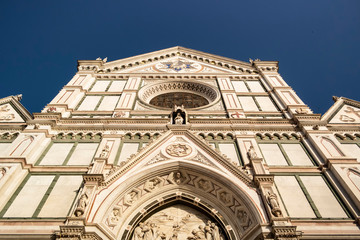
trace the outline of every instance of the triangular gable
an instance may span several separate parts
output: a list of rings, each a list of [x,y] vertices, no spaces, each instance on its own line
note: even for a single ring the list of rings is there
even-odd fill
[[[250,185],[252,181],[248,174],[244,172],[238,164],[238,163],[233,162],[223,154],[212,148],[209,144],[185,130],[172,130],[174,131],[169,131],[158,139],[141,150],[126,162],[122,163],[120,167],[113,169],[109,175],[105,179],[105,184],[110,184],[128,172],[136,172],[138,168],[139,170],[159,162],[165,163],[166,162],[174,162],[179,161],[187,163],[200,164],[206,167],[210,167],[225,172],[229,172],[233,174],[243,181],[245,184]]]
[[[249,63],[232,59],[211,54],[187,48],[177,46],[170,48],[161,50],[123,59],[107,62],[102,60],[92,61],[92,64],[98,66],[98,72],[103,72],[126,73],[137,72],[134,70],[140,70],[143,72],[152,72],[154,68],[160,72],[183,73],[195,71],[206,73],[240,73],[245,72],[250,73],[257,70]],[[190,62],[190,66],[186,69],[186,64],[182,66],[180,71],[177,71],[174,66],[180,64],[176,59],[180,58],[181,61]],[[88,61],[79,61],[79,65],[88,64]],[[171,65],[168,69],[166,63],[170,62]]]
[[[335,103],[328,111],[323,117],[323,120],[326,120],[328,123],[333,124],[360,124],[360,102],[346,98],[342,97],[338,98],[339,97],[334,97]]]
[[[25,122],[32,119],[32,116],[20,102],[22,95],[18,95],[16,96],[11,96],[4,98],[0,99],[0,123],[6,123]]]
[[[188,59],[180,57],[172,57],[164,60],[160,60],[156,63],[145,64],[145,65],[134,67],[127,70],[119,71],[125,73],[161,73],[216,73],[221,74],[226,73],[231,74],[238,73],[235,71],[233,71],[219,67],[213,66],[210,64],[206,64],[192,59]]]

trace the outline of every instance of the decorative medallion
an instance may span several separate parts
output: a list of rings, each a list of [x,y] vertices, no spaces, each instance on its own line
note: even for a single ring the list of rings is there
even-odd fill
[[[176,60],[175,60],[167,62],[163,62],[159,63],[154,66],[155,69],[162,72],[175,73],[188,73],[197,72],[203,69],[201,65],[197,63],[191,62],[184,60],[178,59]]]
[[[191,151],[192,153],[192,148],[186,144],[178,143],[170,145],[166,148],[166,153],[170,155],[170,156],[177,157],[182,157],[190,155]]]

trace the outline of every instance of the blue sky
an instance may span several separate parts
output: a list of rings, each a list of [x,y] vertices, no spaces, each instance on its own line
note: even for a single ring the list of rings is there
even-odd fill
[[[0,97],[19,94],[23,94],[22,104],[31,112],[39,112],[75,74],[78,59],[92,59],[108,57],[110,61],[179,45],[206,52],[245,61],[249,59],[274,60],[279,61],[280,73],[287,82],[315,113],[324,113],[333,104],[332,96],[343,96],[359,101],[360,61],[360,0],[277,1],[260,0],[254,1],[220,1],[216,0],[168,1],[159,0],[129,1],[76,1],[3,1],[0,10],[1,47],[0,52]]]

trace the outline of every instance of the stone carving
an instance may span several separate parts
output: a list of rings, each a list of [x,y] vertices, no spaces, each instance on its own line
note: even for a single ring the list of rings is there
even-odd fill
[[[124,204],[129,206],[133,204],[138,198],[138,192],[134,190],[132,190],[132,191],[126,194],[124,198]]]
[[[282,213],[278,203],[277,197],[275,193],[267,192],[267,194],[266,198],[269,205],[271,209],[272,214],[276,217],[282,217]]]
[[[153,178],[155,179],[147,180],[144,185],[144,190],[148,192],[150,192],[158,187],[159,187],[159,186],[161,182],[162,181],[158,178]]]
[[[10,111],[10,108],[8,104],[1,106],[0,109],[0,120],[4,120],[9,121],[15,118],[15,115],[11,113],[6,113]]]
[[[187,61],[187,60],[178,59],[174,61],[164,62],[162,62],[155,65],[155,69],[156,69],[162,72],[174,73],[187,72],[185,73],[193,72],[197,72],[201,70],[202,68],[202,66],[200,64],[192,62]]]
[[[47,109],[47,113],[53,113],[57,112],[57,111],[56,107],[50,107]]]
[[[257,154],[253,146],[250,146],[248,150],[247,154],[250,160],[258,158]]]
[[[121,213],[120,215],[120,210],[118,208],[114,208],[111,212],[109,218],[108,217],[109,225],[109,226],[113,227],[116,226],[120,219]]]
[[[212,190],[212,185],[210,181],[203,179],[202,179],[198,181],[198,187],[203,190],[206,191],[210,190],[211,188]]]
[[[184,239],[193,240],[197,239],[202,240],[218,240],[225,239],[222,229],[214,222],[210,220],[203,214],[196,210],[186,206],[178,204],[162,210],[154,214],[145,222],[141,222],[134,228],[133,233],[132,240],[162,240],[160,239],[179,240]]]
[[[192,148],[186,144],[176,143],[177,144],[172,144],[167,147],[166,149],[166,153],[172,156],[177,157],[182,157],[187,156],[192,152]]]
[[[152,160],[147,163],[147,165],[155,164],[156,163],[162,161],[164,161],[170,159],[164,156],[160,153],[156,155]]]
[[[100,158],[107,158],[110,151],[110,147],[107,145],[105,145],[104,148],[103,148],[101,153],[100,154]]]
[[[114,112],[113,116],[111,117],[116,118],[124,118],[129,116],[129,113],[124,111],[119,111],[121,112]]]
[[[298,114],[307,114],[308,112],[308,110],[303,108],[299,108],[294,111]]]
[[[186,185],[186,187],[194,188],[195,191],[202,191],[213,196],[217,199],[234,214],[234,219],[237,219],[240,227],[239,231],[244,231],[252,225],[253,221],[251,216],[245,208],[243,202],[235,197],[230,190],[216,183],[211,179],[192,173],[183,170],[181,171],[176,171],[149,179],[142,184],[134,187],[128,194],[123,195],[111,209],[107,218],[105,223],[110,229],[114,229],[116,225],[112,219],[117,219],[120,221],[120,216],[132,209],[131,207],[135,201],[140,201],[149,194],[154,191],[160,192],[161,188],[170,185]],[[168,240],[169,238],[177,239],[173,234],[174,231],[180,233],[177,229],[182,229],[182,226],[179,221],[179,225],[172,225],[170,229],[174,229],[170,233],[162,230],[159,233],[164,232]],[[190,229],[187,235],[177,236],[180,239],[185,239],[192,236],[191,230],[195,228],[197,229],[200,224]],[[277,206],[271,198],[271,204],[276,207]],[[163,226],[163,221],[158,225]],[[181,192],[176,193],[180,196]],[[116,209],[115,213],[112,211]]]
[[[169,175],[168,179],[171,183],[178,184],[178,185],[182,183],[185,179],[185,176],[184,178],[181,172],[173,172]]]
[[[76,217],[80,217],[84,214],[86,206],[87,206],[87,202],[88,198],[87,194],[82,194],[79,199],[78,202],[77,208],[75,209],[75,213],[74,213]]]
[[[182,125],[184,121],[185,120],[181,117],[180,113],[177,113],[177,115],[174,120],[175,120],[175,124],[178,125]]]
[[[5,176],[9,169],[9,167],[0,167],[0,179],[1,179]]]
[[[200,162],[207,165],[210,165],[209,161],[201,154],[199,153],[193,158],[192,159],[192,160]]]

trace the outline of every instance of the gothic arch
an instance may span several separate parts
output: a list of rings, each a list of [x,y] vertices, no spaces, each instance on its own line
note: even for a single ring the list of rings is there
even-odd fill
[[[167,204],[175,199],[179,203],[184,203],[191,204],[194,209],[201,209],[205,215],[211,216],[212,220],[216,220],[221,227],[225,230],[229,240],[241,239],[245,235],[252,234],[260,230],[260,224],[266,221],[260,199],[256,193],[255,189],[249,186],[247,190],[243,189],[247,185],[240,186],[236,181],[232,181],[232,177],[224,173],[219,175],[219,171],[209,166],[205,167],[200,164],[194,164],[187,162],[173,161],[168,163],[156,164],[150,168],[143,168],[135,174],[132,174],[121,182],[115,181],[112,187],[99,194],[99,198],[94,205],[98,206],[89,216],[88,220],[101,226],[111,238],[129,240],[132,233],[137,224],[147,217],[149,212],[153,212]],[[253,196],[248,195],[249,190],[253,190]]]

